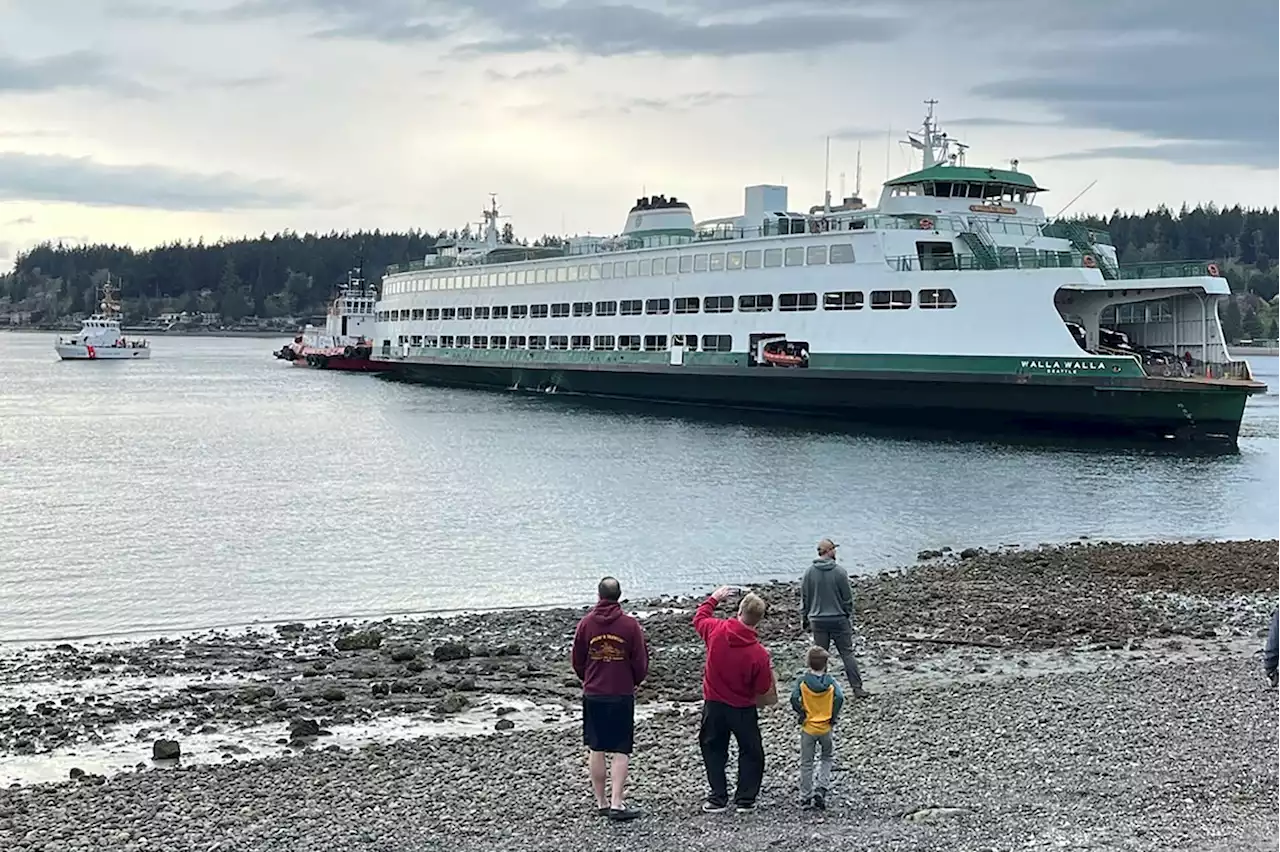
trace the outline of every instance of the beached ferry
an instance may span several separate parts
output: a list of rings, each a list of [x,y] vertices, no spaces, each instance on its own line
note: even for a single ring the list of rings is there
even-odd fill
[[[851,197],[792,212],[784,185],[749,186],[742,215],[696,222],[686,201],[661,195],[637,199],[618,237],[573,237],[562,247],[528,247],[500,242],[496,201],[485,212],[482,240],[442,240],[425,260],[387,270],[377,308],[375,358],[397,364],[399,378],[437,384],[531,390],[835,416],[846,421],[998,432],[1045,430],[1077,435],[1235,442],[1246,399],[1266,387],[1252,379],[1247,363],[1229,358],[1216,307],[1230,291],[1213,262],[1121,266],[1108,234],[1047,217],[1036,199],[1046,190],[1013,162],[1001,169],[965,165],[965,149],[936,128],[931,105],[921,130],[906,140],[922,154],[922,168],[886,182],[874,209]]]
[[[151,350],[148,340],[142,339],[131,339],[124,336],[121,324],[122,313],[117,291],[112,287],[108,276],[100,288],[99,310],[83,321],[79,332],[69,337],[59,337],[55,344],[55,350],[61,360],[145,360],[150,358]]]

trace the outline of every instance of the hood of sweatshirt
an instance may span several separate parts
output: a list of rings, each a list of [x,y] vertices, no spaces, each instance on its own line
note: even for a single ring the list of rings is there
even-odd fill
[[[818,558],[813,561],[812,566],[815,569],[827,571],[832,570],[837,564],[836,560],[832,558]]]
[[[758,636],[756,629],[746,625],[736,618],[725,620],[724,630],[728,643],[732,647],[744,647],[759,644]]]
[[[829,672],[817,673],[810,671],[806,671],[803,680],[804,684],[811,690],[816,693],[823,692],[829,688],[835,683],[834,679]]]
[[[592,608],[590,616],[593,622],[603,625],[607,625],[616,621],[624,614],[619,602],[605,601],[601,600]]]

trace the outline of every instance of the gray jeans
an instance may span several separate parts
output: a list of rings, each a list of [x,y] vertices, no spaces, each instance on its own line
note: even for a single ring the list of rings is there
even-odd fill
[[[802,800],[807,800],[816,793],[825,795],[829,788],[832,773],[834,752],[833,733],[829,732],[817,736],[801,731],[800,793]],[[815,788],[814,770],[815,750],[820,746],[820,757],[818,761],[816,784]]]
[[[828,651],[833,640],[842,662],[851,685],[855,690],[862,688],[862,679],[854,657],[852,625],[847,619],[839,621],[815,621],[811,623],[814,645]]]

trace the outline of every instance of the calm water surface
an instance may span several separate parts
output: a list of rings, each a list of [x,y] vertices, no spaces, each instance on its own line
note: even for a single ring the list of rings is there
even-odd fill
[[[36,640],[130,631],[165,631],[272,620],[589,601],[603,571],[619,575],[630,597],[798,574],[819,537],[833,535],[850,567],[871,571],[913,561],[917,550],[945,545],[1058,542],[1084,535],[1128,540],[1276,536],[1278,447],[1277,358],[1253,360],[1270,393],[1250,401],[1238,456],[1192,457],[1122,450],[893,439],[655,413],[618,412],[542,396],[443,390],[293,368],[270,358],[278,340],[160,337],[149,363],[57,362],[50,335],[0,334],[0,640]]]

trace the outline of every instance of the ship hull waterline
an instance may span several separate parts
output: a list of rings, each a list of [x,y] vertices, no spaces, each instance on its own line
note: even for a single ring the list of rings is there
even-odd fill
[[[124,347],[96,346],[88,347],[83,345],[63,344],[57,344],[54,349],[61,360],[68,361],[149,360],[150,356],[150,347]]]
[[[414,358],[380,362],[395,366],[383,376],[413,383],[484,389],[539,391],[636,401],[704,406],[831,418],[857,424],[924,428],[1010,436],[1028,432],[1058,434],[1071,437],[1166,443],[1172,440],[1235,448],[1247,396],[1251,393],[1247,386],[1171,379],[1101,379],[1085,376],[1041,377],[768,368],[698,368],[657,365],[590,365],[470,364]]]

